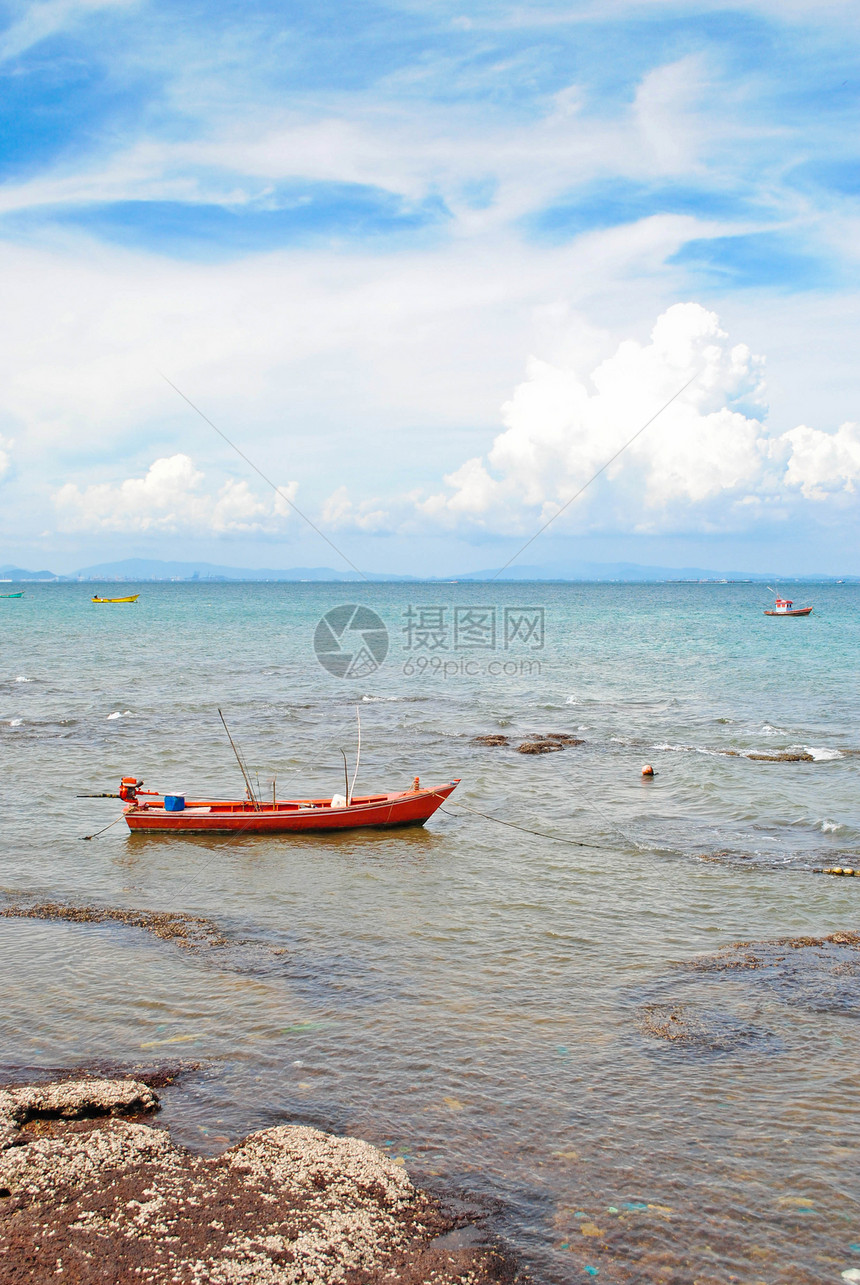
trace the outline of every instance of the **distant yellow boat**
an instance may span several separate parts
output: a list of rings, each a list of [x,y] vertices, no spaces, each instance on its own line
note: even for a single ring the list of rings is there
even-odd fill
[[[132,596],[115,598],[104,598],[97,596],[93,596],[91,600],[94,603],[132,603],[137,601],[140,595],[138,594]]]

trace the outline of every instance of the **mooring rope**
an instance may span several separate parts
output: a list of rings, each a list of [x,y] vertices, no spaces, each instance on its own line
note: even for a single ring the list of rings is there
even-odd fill
[[[108,825],[93,834],[84,836],[78,836],[82,840],[91,840],[96,838],[105,832],[120,821],[124,819],[124,811]]]
[[[458,801],[456,806],[472,814],[482,818],[534,836],[539,837],[571,846],[594,848],[605,850],[609,845],[594,844],[574,840],[561,836],[553,835],[531,829],[507,820],[487,814],[463,804]],[[442,806],[438,810],[454,817],[459,815]]]

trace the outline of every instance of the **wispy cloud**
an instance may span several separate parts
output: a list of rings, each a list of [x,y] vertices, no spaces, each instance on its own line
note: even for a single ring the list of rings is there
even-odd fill
[[[0,62],[16,58],[44,40],[75,27],[80,22],[107,9],[130,8],[137,0],[41,0],[41,2],[20,4],[20,16],[0,35]]]

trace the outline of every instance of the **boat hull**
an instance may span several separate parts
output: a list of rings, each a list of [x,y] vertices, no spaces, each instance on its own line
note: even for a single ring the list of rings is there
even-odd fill
[[[112,604],[133,603],[137,601],[140,595],[137,594],[132,596],[115,598],[103,598],[96,596],[91,597],[91,602],[95,604]]]
[[[809,616],[813,610],[812,606],[803,608],[784,610],[764,610],[765,616],[794,617]]]
[[[131,833],[162,834],[273,834],[321,833],[361,828],[385,829],[423,825],[460,783],[456,780],[432,789],[424,789],[359,798],[348,807],[332,808],[328,800],[280,801],[274,806],[264,804],[258,809],[246,802],[200,801],[187,803],[182,811],[166,812],[162,803],[132,804],[123,812]]]

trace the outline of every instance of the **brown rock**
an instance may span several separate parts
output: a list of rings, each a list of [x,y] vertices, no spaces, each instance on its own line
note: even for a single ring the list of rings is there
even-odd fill
[[[580,745],[585,742],[581,739],[568,734],[558,733],[551,733],[547,734],[534,734],[527,740],[517,747],[517,752],[527,754],[543,754],[555,752],[571,746]]]
[[[69,1081],[0,1089],[0,1149],[11,1144],[20,1130],[28,1121],[36,1119],[65,1119],[148,1112],[158,1108],[159,1097],[148,1085],[132,1080],[108,1080],[89,1078]]]
[[[403,1168],[365,1141],[332,1136],[308,1127],[282,1126],[255,1133],[217,1157],[194,1156],[175,1145],[166,1132],[138,1123],[111,1119],[93,1124],[75,1121],[55,1123],[49,1136],[18,1135],[18,1143],[0,1154],[0,1277],[5,1285],[61,1279],[83,1285],[117,1281],[220,1285],[367,1285],[377,1282],[479,1285],[492,1280],[513,1280],[514,1269],[505,1256],[490,1247],[438,1248],[433,1243],[456,1225],[430,1196],[415,1187]],[[91,1081],[10,1091],[3,1100],[11,1112],[66,1110],[75,1114],[94,1107],[96,1092]],[[97,1094],[105,1110],[135,1108],[138,1098],[127,1085],[101,1081]]]
[[[770,754],[764,753],[749,753],[744,756],[753,761],[772,762],[813,762],[814,758],[811,754],[804,752],[784,751]]]

